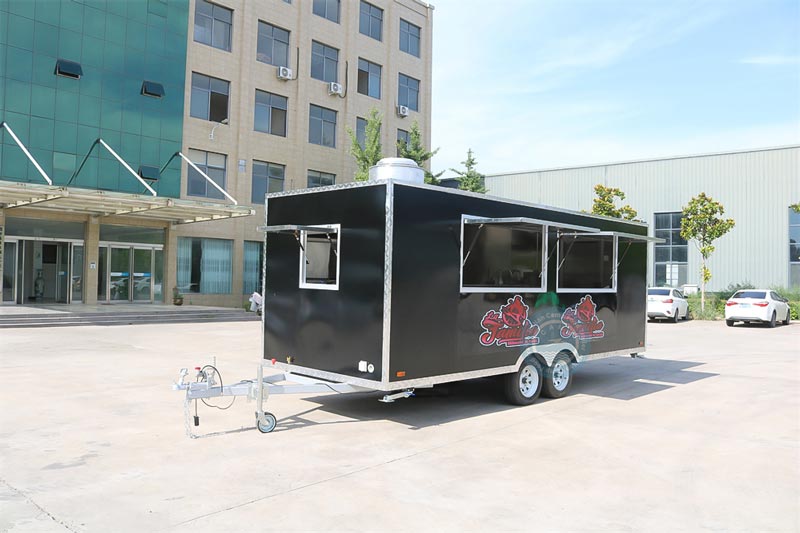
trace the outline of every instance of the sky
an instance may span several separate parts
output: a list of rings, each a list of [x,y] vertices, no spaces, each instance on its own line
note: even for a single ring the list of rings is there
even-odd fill
[[[433,67],[432,148],[440,148],[431,165],[434,172],[461,166],[470,147],[474,151],[478,171],[485,174],[795,144],[800,144],[800,0],[624,0],[433,0]]]

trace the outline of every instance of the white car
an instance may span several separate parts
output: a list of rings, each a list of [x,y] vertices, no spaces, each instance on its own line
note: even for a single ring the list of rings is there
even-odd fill
[[[648,288],[647,293],[647,313],[648,319],[665,318],[677,323],[680,319],[688,319],[689,315],[689,309],[687,300],[681,291],[677,289],[668,288]]]
[[[785,326],[790,323],[791,311],[787,300],[772,290],[758,289],[738,290],[726,303],[725,314],[726,324],[732,327],[737,320],[745,323],[754,322],[761,322],[766,323],[771,327],[775,327],[777,321],[782,321]]]

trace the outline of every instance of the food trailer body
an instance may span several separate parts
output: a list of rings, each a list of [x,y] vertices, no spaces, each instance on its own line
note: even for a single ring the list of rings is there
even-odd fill
[[[264,358],[275,367],[294,373],[381,391],[396,391],[485,376],[517,373],[526,360],[535,360],[546,378],[556,359],[566,359],[568,365],[605,356],[642,353],[645,348],[647,227],[642,224],[438,187],[392,177],[399,169],[383,168],[389,178],[267,195],[263,290]]]

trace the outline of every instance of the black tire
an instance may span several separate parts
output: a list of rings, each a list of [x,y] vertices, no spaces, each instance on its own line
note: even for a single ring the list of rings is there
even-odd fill
[[[535,402],[542,390],[543,374],[542,368],[539,362],[533,357],[530,357],[523,362],[518,371],[511,374],[507,374],[504,378],[504,388],[505,396],[508,402],[514,405],[529,405]],[[536,379],[535,390],[531,386],[530,379]],[[523,383],[527,379],[527,384]]]
[[[677,308],[671,321],[674,323],[678,323],[679,321],[679,308],[678,310]]]
[[[549,398],[561,398],[568,394],[573,382],[572,365],[571,359],[566,354],[560,354],[555,358],[551,367],[545,369],[543,378],[542,395]]]
[[[788,325],[790,324],[791,316],[791,309],[790,307],[787,311],[785,320],[783,320],[783,325]]]
[[[734,321],[732,320],[726,320],[726,325],[729,327],[733,327],[734,325]]]
[[[689,308],[687,306],[686,314],[685,312],[684,320],[689,321],[691,318],[691,312]]]
[[[276,418],[273,414],[268,412],[264,412],[264,416],[266,419],[266,424],[262,424],[259,420],[257,415],[256,418],[256,425],[258,430],[262,433],[268,433],[272,432],[275,428],[277,424]]]
[[[769,328],[774,328],[776,325],[776,311],[773,311],[770,321],[767,323]]]

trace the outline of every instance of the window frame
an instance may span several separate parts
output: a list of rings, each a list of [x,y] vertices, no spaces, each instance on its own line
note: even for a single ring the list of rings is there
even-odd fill
[[[382,95],[382,91],[381,87],[382,83],[382,65],[371,61],[359,56],[357,66],[357,74],[356,83],[357,93],[363,95],[379,100],[381,100]],[[373,86],[372,80],[373,81],[376,75],[373,71],[373,67],[377,67],[377,96],[370,93]],[[366,92],[361,92],[361,84],[359,83],[362,72],[366,73]],[[361,69],[362,62],[366,63],[366,69]]]
[[[307,180],[307,184],[306,188],[317,188],[330,186],[335,185],[336,174],[312,169],[307,169],[306,172]],[[309,185],[309,173],[313,173],[311,172],[318,174],[320,179],[322,179],[324,174],[325,177],[332,176],[332,181],[331,185],[315,185],[313,186]]]
[[[318,80],[327,83],[338,83],[339,59],[340,50],[334,47],[317,40],[312,40],[310,70],[310,78]],[[320,57],[322,70],[321,77],[315,76],[315,56]],[[328,79],[330,63],[333,63],[332,67],[333,73],[332,79]],[[329,57],[329,51],[335,52],[335,57]],[[314,49],[321,47],[321,51]]]
[[[788,253],[788,268],[787,287],[791,288],[800,286],[800,240],[796,240],[792,245],[792,234],[794,229],[800,234],[800,213],[796,213],[790,206],[788,209],[788,233],[787,237]],[[797,254],[798,260],[793,260],[792,256],[793,248],[798,251]],[[793,285],[793,270],[798,272],[795,276],[797,280]]]
[[[537,226],[541,227],[542,238],[541,269],[541,282],[539,287],[482,286],[478,287],[470,286],[465,288],[464,281],[464,266],[466,262],[464,259],[465,245],[465,229],[467,225],[467,220],[473,220],[482,219],[483,217],[472,215],[462,214],[461,219],[460,237],[459,274],[459,288],[461,294],[478,293],[543,293],[547,292],[547,281],[548,273],[547,271],[549,239],[549,227],[546,223],[538,224],[529,224],[533,227]],[[525,229],[517,227],[512,229]],[[468,248],[471,243],[467,244]]]
[[[399,50],[414,57],[421,58],[421,27],[406,20],[401,17],[400,20],[400,27]],[[414,54],[412,51],[403,49],[403,43],[404,33],[407,36],[406,40],[410,49],[411,47],[412,38],[416,39],[417,54]],[[410,30],[411,28],[416,28],[417,34],[415,37]],[[409,27],[409,29],[404,29],[404,24]]]
[[[398,105],[402,105],[413,111],[419,112],[420,102],[420,95],[421,81],[417,79],[402,73],[398,73]],[[404,87],[403,81],[404,78],[416,82],[416,89],[413,89],[416,93],[415,106],[411,106],[408,97],[412,89],[407,81]],[[401,99],[405,88],[406,102]]]
[[[341,18],[341,0],[322,0],[324,3],[324,13],[320,13],[316,11],[317,0],[312,0],[312,13],[325,19],[335,23],[340,24]],[[330,17],[329,8],[332,2],[335,2],[336,8],[335,19]]]
[[[613,232],[601,232],[581,234],[567,234],[560,236],[571,236],[576,239],[590,237],[611,237],[613,251],[611,265],[612,263],[612,274],[611,278],[612,284],[611,288],[589,288],[585,287],[567,288],[559,286],[561,282],[560,271],[563,265],[561,254],[562,243],[561,238],[558,239],[556,245],[556,282],[555,287],[556,293],[616,293],[618,289],[618,260],[619,236]]]
[[[670,232],[669,244],[655,244],[653,248],[653,254],[652,265],[653,269],[652,274],[653,285],[659,285],[657,270],[660,265],[664,265],[665,271],[665,276],[663,282],[663,286],[672,286],[666,272],[671,265],[678,269],[677,286],[681,286],[680,279],[680,270],[682,266],[686,269],[686,280],[683,284],[689,283],[689,271],[688,266],[689,246],[687,241],[686,244],[673,244],[671,234],[675,231],[680,231],[680,224],[676,227],[672,222],[674,214],[682,216],[682,211],[669,211],[667,212],[657,212],[653,214],[653,235],[657,236],[659,232]],[[683,247],[686,251],[686,261],[677,261],[672,259],[675,247]],[[658,227],[657,220],[660,215],[668,215],[670,219],[669,227]],[[657,252],[659,248],[666,248],[669,254],[669,260],[665,261],[658,260]]]
[[[338,123],[338,113],[336,110],[328,108],[311,103],[309,103],[309,117],[308,142],[315,145],[334,149],[336,148],[336,131]],[[331,124],[331,121],[326,121],[324,117],[325,111],[332,112],[334,117],[333,126],[333,142],[329,145],[324,143],[324,138],[325,124]],[[312,121],[319,121],[321,125],[320,136],[320,141],[319,143],[312,141]],[[312,108],[316,108],[322,110],[321,118],[312,117]]]
[[[258,201],[254,199],[256,178],[255,171],[256,165],[265,166],[266,168],[266,172],[265,176],[258,176],[259,180],[263,179],[265,182],[264,194],[271,194],[270,189],[270,184],[272,180],[279,181],[281,182],[281,187],[280,191],[271,191],[274,192],[281,192],[285,190],[286,176],[286,165],[278,163],[253,159],[251,163],[251,203],[258,205],[263,205],[264,201],[263,197]],[[281,179],[271,177],[270,172],[272,167],[278,167],[282,170],[283,176]]]
[[[341,224],[323,224],[312,230],[304,229],[300,230],[299,243],[299,288],[304,289],[321,290],[338,291],[341,279]],[[306,281],[306,254],[308,234],[321,234],[326,233],[326,230],[332,230],[327,233],[336,233],[336,276],[334,284],[315,283]]]
[[[233,22],[234,10],[230,8],[205,0],[196,0],[193,27],[193,41],[220,50],[228,52],[232,52],[233,34]],[[196,35],[197,19],[199,16],[211,19],[210,42],[207,42],[197,39]],[[221,24],[225,24],[229,26],[227,48],[214,45],[215,26],[217,23]],[[216,17],[215,12],[216,8],[230,13],[230,23]],[[211,5],[211,15],[197,12],[201,2]]]
[[[291,35],[291,31],[266,21],[258,19],[256,42],[256,61],[265,64],[281,67],[289,67],[289,62]],[[275,30],[279,30],[286,33],[286,44],[285,62],[275,61],[275,42],[284,43],[275,36]],[[263,37],[271,42],[270,61],[259,59],[261,38],[262,38],[262,28],[269,28],[271,35]]]
[[[376,40],[382,43],[383,32],[384,10],[381,8],[364,0],[360,0],[359,7],[359,33]],[[373,36],[373,31],[376,19],[378,22],[377,26],[378,28],[378,37]],[[366,16],[368,20],[368,27],[365,32],[362,24],[364,21],[363,16]],[[378,16],[375,15],[377,10]],[[366,8],[366,13],[364,10]]]
[[[192,148],[188,148],[186,156],[207,175],[213,180],[213,178],[209,173],[209,169],[222,170],[222,183],[217,183],[221,188],[227,192],[227,154]],[[191,173],[196,172],[187,162],[187,169],[186,192],[187,196],[191,196],[199,198],[220,199],[224,200],[225,196],[208,183],[208,182],[201,174],[200,178],[205,187],[206,191],[204,195],[190,193],[190,187]],[[210,166],[208,165],[208,154],[212,154],[224,157],[224,167]],[[199,152],[204,154],[205,163],[200,163],[192,159],[191,152]],[[220,196],[209,196],[208,194],[211,189]]]
[[[255,89],[254,103],[253,128],[255,132],[264,133],[286,138],[288,135],[288,97],[279,94],[259,89]],[[284,111],[284,117],[283,126],[284,134],[276,133],[272,131],[273,119],[273,109],[278,109]],[[268,115],[269,131],[257,128],[257,116],[256,111],[260,106],[265,107],[267,110]],[[283,98],[285,102],[285,107],[281,108],[273,104],[273,97]],[[259,93],[269,96],[269,104],[259,103],[258,101]]]
[[[230,103],[231,82],[223,79],[207,75],[196,71],[192,71],[190,93],[190,117],[215,123],[220,123],[226,119],[230,120]],[[226,98],[226,108],[225,117],[218,120],[211,119],[212,97],[213,94],[224,95]],[[202,92],[206,101],[205,111],[207,112],[205,117],[193,114],[194,109],[192,103],[195,97],[195,91]],[[214,81],[226,83],[227,93],[222,93],[214,90],[210,87]],[[202,77],[208,79],[208,88],[203,87],[195,84],[195,76]]]

